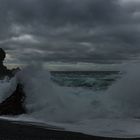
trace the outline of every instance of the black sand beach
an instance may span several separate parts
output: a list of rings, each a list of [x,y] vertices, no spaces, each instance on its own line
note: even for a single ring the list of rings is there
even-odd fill
[[[86,135],[79,133],[55,130],[34,125],[21,123],[13,121],[14,122],[1,119],[0,122],[0,140],[121,140],[121,138],[110,138],[104,137],[92,136]],[[137,140],[139,140],[139,138],[134,138]],[[133,138],[130,138],[130,140],[133,140]],[[125,140],[129,138],[124,139]]]

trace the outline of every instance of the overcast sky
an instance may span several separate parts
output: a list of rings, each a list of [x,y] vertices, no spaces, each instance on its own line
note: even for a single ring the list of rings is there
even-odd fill
[[[51,62],[59,64],[60,63],[81,63],[79,64],[91,63],[99,65],[100,64],[119,64],[131,60],[139,60],[140,52],[140,0],[0,0],[0,47],[4,48],[8,54],[7,57],[7,63],[19,63],[17,64],[26,63],[32,61]]]

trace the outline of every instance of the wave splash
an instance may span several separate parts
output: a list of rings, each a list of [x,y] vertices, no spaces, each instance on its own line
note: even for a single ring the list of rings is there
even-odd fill
[[[41,65],[40,67],[33,65],[35,66],[30,66],[26,68],[22,71],[16,75],[16,80],[21,82],[24,86],[24,90],[26,94],[26,100],[25,104],[27,109],[28,109],[29,114],[37,118],[40,118],[44,120],[50,121],[63,122],[76,122],[79,120],[90,118],[93,113],[93,117],[97,117],[100,111],[101,111],[99,106],[102,106],[99,98],[102,98],[102,95],[95,92],[94,94],[89,90],[85,90],[78,88],[79,89],[75,88],[62,87],[58,86],[51,81],[49,72],[47,72]],[[102,111],[101,116],[103,113]]]
[[[65,87],[61,87],[52,82],[50,73],[41,65],[32,65],[25,68],[9,81],[5,81],[2,83],[0,83],[1,92],[0,101],[4,100],[15,88],[17,83],[19,82],[24,85],[24,90],[26,94],[26,100],[25,105],[28,111],[28,115],[24,115],[27,117],[32,117],[38,120],[41,120],[45,122],[49,122],[58,123],[67,128],[70,126],[74,130],[80,131],[87,133],[93,134],[93,129],[102,132],[96,128],[100,127],[106,129],[103,122],[109,122],[106,125],[110,124],[110,127],[112,123],[113,122],[107,121],[113,119],[116,124],[116,118],[121,121],[124,117],[126,121],[128,119],[132,119],[132,120],[140,117],[140,85],[139,87],[140,80],[140,76],[139,72],[140,70],[140,66],[136,65],[133,65],[133,69],[128,67],[127,73],[123,75],[122,79],[119,79],[105,91],[97,91],[80,88]],[[80,127],[82,128],[82,123],[86,130],[83,129],[81,131]],[[112,127],[107,128],[112,131]],[[119,125],[117,129],[121,129]],[[23,115],[19,117],[24,118]],[[102,122],[101,120],[105,120]],[[116,133],[112,132],[110,133]]]

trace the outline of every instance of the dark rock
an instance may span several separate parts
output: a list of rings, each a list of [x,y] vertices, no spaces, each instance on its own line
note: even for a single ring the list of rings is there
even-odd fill
[[[5,51],[1,48],[0,49],[0,61],[3,62],[6,56],[6,55]]]
[[[3,65],[3,62],[6,56],[6,52],[1,48],[0,49],[0,79],[2,79],[6,76],[10,77],[14,76],[14,74],[12,70],[8,70],[6,66]]]
[[[10,95],[12,96],[10,96],[5,100],[1,103],[0,104],[0,115],[17,115],[21,114],[26,113],[26,110],[24,104],[25,98],[25,94],[23,90],[23,86],[20,84],[18,84],[16,90]]]
[[[10,96],[5,100],[1,103],[0,104],[0,115],[16,115],[21,114],[26,112],[26,110],[24,106],[25,96],[25,94],[23,90],[23,86],[20,84],[18,84],[15,91],[12,94],[11,92],[11,96]],[[8,70],[7,67],[3,65],[3,62],[6,56],[6,55],[5,51],[1,48],[0,49],[0,79],[2,79],[6,76],[8,76],[10,78],[14,76],[18,71],[21,71],[19,70],[21,69],[17,68],[11,70]]]
[[[25,96],[25,94],[23,90],[23,86],[20,84],[18,84],[15,91],[12,94],[11,92],[11,96],[10,96],[5,100],[1,103],[0,104],[0,115],[16,115],[21,114],[26,112],[26,110],[24,106]],[[2,79],[6,76],[8,76],[10,78],[14,76],[18,71],[21,71],[19,70],[21,69],[17,68],[11,70],[8,70],[7,67],[3,65],[3,62],[6,56],[6,55],[5,51],[1,48],[0,49],[0,79]]]

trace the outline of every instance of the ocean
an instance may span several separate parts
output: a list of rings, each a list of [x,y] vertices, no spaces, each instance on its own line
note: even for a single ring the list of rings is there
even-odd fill
[[[61,86],[74,87],[91,88],[97,90],[104,90],[106,89],[114,82],[120,77],[120,72],[118,71],[54,71],[52,72],[51,73],[51,78],[53,81],[54,82]]]
[[[50,72],[45,68],[41,65],[35,65],[35,64],[25,68],[18,73],[11,79],[6,78],[0,81],[0,103],[4,100],[15,90],[16,86],[19,82],[24,85],[24,90],[26,94],[25,106],[29,113],[11,117],[13,116],[2,116],[1,118],[5,119],[31,123],[36,124],[42,126],[52,126],[58,129],[76,132],[79,132],[92,135],[125,138],[136,137],[140,137],[140,85],[139,87],[140,80],[140,76],[139,74],[140,68],[138,65],[130,66],[127,70],[117,71],[78,71],[56,71]]]

